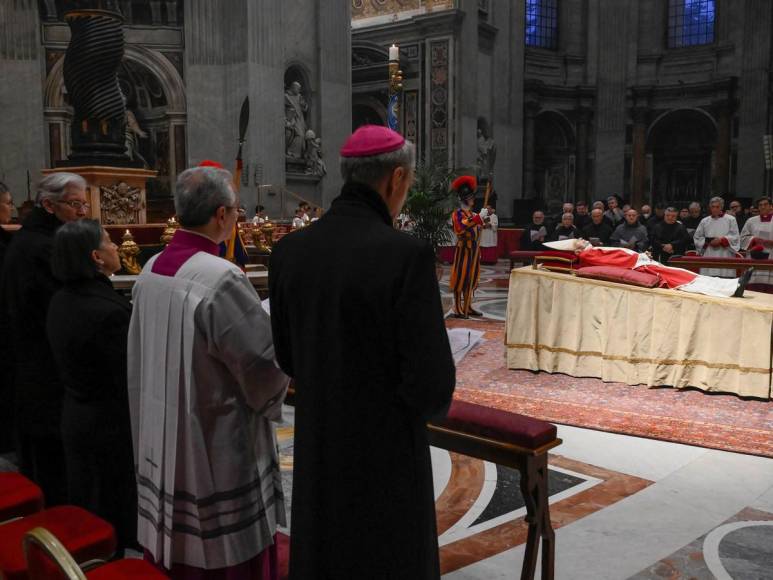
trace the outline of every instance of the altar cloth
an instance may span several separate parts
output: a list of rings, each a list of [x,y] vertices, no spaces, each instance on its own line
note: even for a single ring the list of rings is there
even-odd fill
[[[773,330],[773,295],[746,291],[744,298],[716,298],[666,289],[647,289],[525,267],[512,270],[510,279],[505,340],[508,368],[561,373],[577,377],[596,377],[605,381],[654,386],[693,387],[706,391],[734,393],[743,396],[771,399],[771,334]]]

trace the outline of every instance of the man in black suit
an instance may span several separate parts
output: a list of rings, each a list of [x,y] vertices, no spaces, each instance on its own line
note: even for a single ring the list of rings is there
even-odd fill
[[[439,570],[432,476],[426,425],[428,419],[447,410],[455,385],[455,369],[444,324],[433,250],[427,243],[395,229],[392,224],[402,207],[414,175],[415,146],[385,127],[365,126],[358,129],[341,149],[341,170],[346,183],[328,212],[311,226],[287,235],[275,246],[270,263],[270,303],[275,352],[281,368],[296,381],[295,452],[290,573],[291,579],[381,578],[439,579]]]
[[[65,468],[60,428],[63,389],[46,334],[46,318],[49,301],[61,285],[53,276],[50,265],[53,237],[61,224],[85,218],[89,210],[85,180],[76,174],[61,172],[47,175],[39,185],[35,207],[25,218],[19,231],[15,233],[5,256],[0,293],[0,314],[6,321],[9,331],[14,367],[16,449],[21,472],[32,479],[43,489],[47,507],[67,503]]]

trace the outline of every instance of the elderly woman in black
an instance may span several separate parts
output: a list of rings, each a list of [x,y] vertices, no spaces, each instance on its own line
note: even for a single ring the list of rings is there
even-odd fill
[[[131,307],[127,300],[115,292],[109,277],[121,268],[117,247],[112,243],[107,233],[96,221],[85,219],[63,225],[56,233],[52,258],[52,272],[64,284],[50,302],[47,318],[47,334],[65,389],[61,428],[67,468],[67,486],[71,503],[81,506],[109,521],[116,529],[119,551],[136,544],[137,502],[127,389],[127,338]]]

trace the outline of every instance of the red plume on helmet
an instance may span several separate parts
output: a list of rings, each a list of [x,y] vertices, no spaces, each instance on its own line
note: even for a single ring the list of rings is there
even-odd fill
[[[204,160],[198,164],[198,167],[208,167],[220,169],[224,169],[224,166],[220,163],[215,161],[209,160]]]
[[[451,185],[452,189],[456,192],[461,200],[465,200],[475,196],[478,188],[477,180],[474,176],[464,175],[454,179]]]

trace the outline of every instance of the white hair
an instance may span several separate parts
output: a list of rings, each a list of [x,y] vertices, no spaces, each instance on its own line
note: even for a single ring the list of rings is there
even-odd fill
[[[232,178],[231,173],[223,169],[211,167],[195,167],[186,170],[179,175],[177,180],[174,198],[175,208],[179,223],[185,227],[194,227],[206,225],[219,207],[225,206],[230,207],[236,203],[236,195],[232,187]]]
[[[66,189],[70,186],[73,186],[85,189],[88,186],[86,180],[81,176],[73,173],[65,172],[56,172],[46,176],[39,182],[36,197],[36,205],[40,206],[43,200],[48,199],[54,201],[58,201],[62,199],[66,193]]]
[[[722,197],[716,196],[711,198],[709,204],[719,203],[720,204],[723,209],[724,207],[725,201]]]

